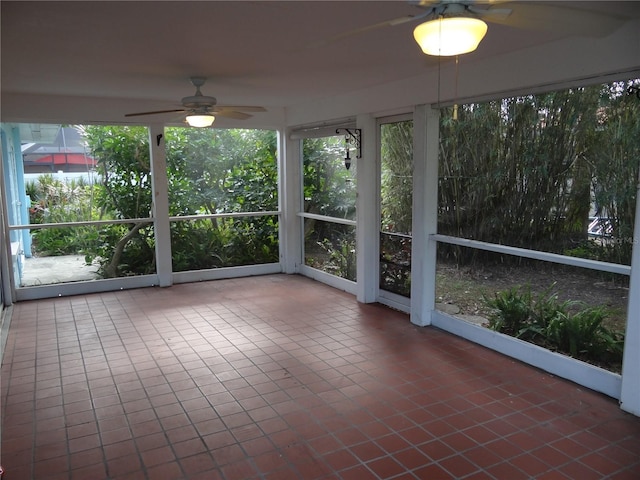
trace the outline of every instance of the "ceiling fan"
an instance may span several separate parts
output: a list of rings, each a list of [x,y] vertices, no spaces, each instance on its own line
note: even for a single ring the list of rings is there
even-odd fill
[[[621,19],[612,14],[599,12],[582,8],[578,4],[534,1],[486,0],[409,0],[408,4],[424,9],[422,13],[392,19],[339,34],[315,46],[320,46],[349,37],[385,27],[393,27],[410,22],[425,21],[414,28],[414,38],[425,54],[440,56],[452,56],[470,52],[476,49],[489,28],[485,22],[500,24],[521,29],[562,32],[571,35],[603,36],[610,33],[622,24]]]
[[[250,118],[252,115],[245,112],[265,112],[266,108],[258,106],[238,106],[218,105],[215,97],[203,95],[200,89],[206,81],[206,77],[191,77],[190,80],[196,91],[194,95],[185,97],[181,99],[182,108],[133,113],[126,114],[125,117],[130,117],[179,112],[186,112],[186,121],[190,126],[199,127],[207,127],[212,124],[216,116],[225,117],[242,120]]]

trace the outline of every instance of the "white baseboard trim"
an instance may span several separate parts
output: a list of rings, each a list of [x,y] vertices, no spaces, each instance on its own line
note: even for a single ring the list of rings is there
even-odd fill
[[[13,310],[13,306],[3,306],[0,315],[0,364],[2,364],[7,340],[12,317]]]
[[[214,280],[273,274],[278,273],[282,273],[282,267],[280,263],[269,263],[271,264],[254,265],[201,270],[181,272],[173,273],[173,284],[190,283]]]
[[[433,311],[431,325],[533,366],[557,376],[566,379],[593,390],[602,393],[619,400],[621,393],[622,379],[620,375],[567,356],[549,350],[481,326],[476,325],[438,311]]]

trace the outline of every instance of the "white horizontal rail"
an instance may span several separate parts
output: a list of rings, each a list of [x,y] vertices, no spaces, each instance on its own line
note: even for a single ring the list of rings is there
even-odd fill
[[[91,226],[99,226],[113,224],[136,224],[153,223],[156,219],[152,217],[140,218],[102,220],[73,222],[46,223],[38,224],[14,225],[9,225],[9,230],[22,230],[27,229],[32,230],[53,228]],[[249,217],[276,216],[282,213],[279,211],[267,211],[265,212],[242,212],[215,214],[181,216],[169,217],[170,221],[192,220],[218,218],[241,217]]]
[[[630,266],[561,255],[557,254],[502,245],[438,234],[431,234],[430,239],[443,243],[456,245],[511,255],[538,260],[567,265],[625,275],[630,275],[631,271]]]
[[[412,235],[408,234],[399,233],[383,231],[380,231],[380,233],[387,236],[403,238],[408,239],[412,239]]]
[[[150,217],[148,218],[140,218],[122,219],[104,220],[73,222],[48,223],[19,225],[10,225],[8,230],[22,230],[27,229],[32,230],[52,228],[69,227],[92,226],[97,226],[113,224],[128,224],[133,223],[137,224],[144,223],[153,223],[155,219]]]
[[[356,220],[352,220],[336,217],[326,216],[315,214],[308,213],[304,212],[300,212],[297,216],[308,219],[312,219],[329,222],[336,223],[353,226],[356,226],[357,224]]]
[[[279,211],[262,211],[260,212],[236,212],[232,213],[210,214],[194,215],[172,216],[168,217],[170,221],[193,220],[209,219],[222,218],[245,217],[279,216],[282,213]]]

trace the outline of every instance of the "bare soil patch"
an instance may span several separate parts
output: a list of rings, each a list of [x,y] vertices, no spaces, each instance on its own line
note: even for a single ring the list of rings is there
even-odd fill
[[[557,295],[561,301],[569,300],[582,302],[589,306],[606,306],[611,312],[606,322],[608,327],[624,332],[626,324],[626,316],[629,291],[627,278],[619,275],[613,275],[587,271],[578,268],[547,264],[543,267],[496,265],[498,266],[460,267],[440,262],[437,267],[436,298],[438,302],[457,306],[460,310],[459,314],[487,317],[490,311],[485,302],[484,297],[494,298],[495,293],[515,287],[529,287],[533,293],[539,294],[549,290]]]

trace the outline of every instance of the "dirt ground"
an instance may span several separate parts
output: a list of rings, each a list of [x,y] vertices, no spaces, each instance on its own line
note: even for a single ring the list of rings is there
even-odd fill
[[[473,267],[458,267],[439,263],[437,271],[436,297],[438,302],[457,306],[460,310],[459,314],[474,315],[486,317],[489,312],[482,295],[492,298],[495,293],[517,286],[530,286],[533,293],[541,293],[551,288],[551,292],[556,293],[561,301],[568,300],[583,302],[590,306],[605,306],[611,310],[607,322],[609,327],[625,331],[628,296],[628,277],[586,271],[577,267],[551,266],[547,265],[542,268],[511,266]]]

